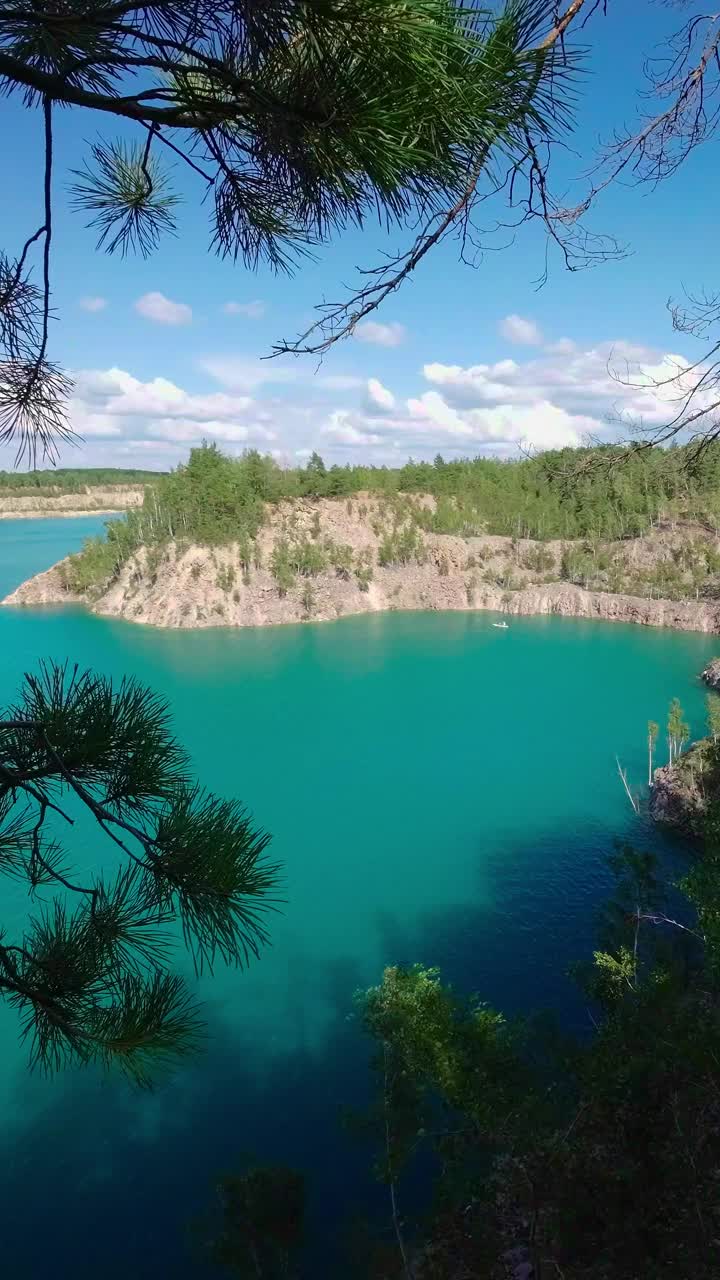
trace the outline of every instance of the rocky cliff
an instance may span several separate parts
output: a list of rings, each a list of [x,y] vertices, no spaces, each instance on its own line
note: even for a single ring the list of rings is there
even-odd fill
[[[720,658],[715,658],[709,662],[702,672],[701,677],[711,690],[720,692]]]
[[[720,793],[720,765],[719,754],[711,739],[704,739],[694,744],[671,765],[664,766],[655,771],[650,796],[649,812],[653,820],[674,829],[687,836],[696,837],[701,836],[709,802]]]
[[[14,519],[58,516],[67,517],[95,514],[111,514],[124,511],[143,504],[143,486],[121,485],[109,485],[104,487],[94,486],[85,486],[77,492],[49,492],[41,488],[35,491],[7,489],[0,491],[0,519]]]
[[[590,618],[720,633],[720,601],[652,599],[589,589],[561,580],[561,564],[568,546],[557,542],[542,543],[492,536],[466,538],[418,531],[413,551],[392,551],[392,528],[382,522],[378,502],[320,500],[281,504],[270,511],[254,545],[251,561],[239,543],[212,549],[175,542],[139,549],[111,580],[83,596],[68,590],[68,562],[63,562],[27,581],[2,602],[12,606],[82,601],[97,613],[163,627],[254,626],[310,620],[329,620],[353,614],[398,610],[489,610],[512,616],[539,614]],[[305,566],[292,573],[289,585],[280,585],[272,558],[281,539],[285,545],[316,546],[321,567]],[[649,556],[648,547],[639,538],[632,554]]]

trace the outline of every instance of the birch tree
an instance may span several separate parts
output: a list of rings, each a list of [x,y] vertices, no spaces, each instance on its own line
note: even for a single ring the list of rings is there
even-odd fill
[[[656,722],[649,720],[647,726],[648,764],[648,785],[652,785],[653,773],[653,757],[659,733],[659,726]]]
[[[684,714],[679,698],[673,698],[669,708],[667,726],[667,734],[669,761],[670,765],[678,758],[690,736],[689,726],[684,720]]]

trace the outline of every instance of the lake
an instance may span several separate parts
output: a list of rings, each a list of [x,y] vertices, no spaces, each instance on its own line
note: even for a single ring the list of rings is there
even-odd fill
[[[23,672],[43,657],[72,660],[109,674],[133,673],[168,698],[201,781],[221,794],[241,797],[274,838],[272,850],[285,867],[283,911],[272,922],[273,945],[246,973],[223,969],[197,983],[211,1030],[206,1052],[151,1094],[135,1092],[116,1077],[73,1071],[51,1079],[29,1074],[14,1012],[0,1005],[4,1270],[15,1280],[66,1274],[76,1280],[143,1280],[160,1276],[180,1280],[216,1275],[195,1256],[188,1223],[211,1204],[217,1172],[242,1170],[249,1159],[288,1163],[308,1173],[309,1240],[307,1277],[319,1280],[344,1274],[338,1251],[348,1216],[379,1204],[369,1171],[372,1153],[341,1129],[339,1109],[366,1096],[368,1049],[353,1014],[353,993],[378,979],[385,963],[420,961],[439,966],[449,979],[512,1014],[548,1006],[581,1033],[589,1016],[566,971],[571,962],[591,951],[594,912],[610,886],[604,860],[617,837],[658,846],[658,836],[631,810],[616,773],[616,753],[639,791],[646,777],[645,728],[649,717],[664,724],[669,698],[680,696],[695,734],[702,733],[703,691],[696,674],[720,646],[715,637],[553,618],[513,620],[508,631],[494,630],[487,614],[393,614],[282,628],[162,632],[67,609],[0,610],[3,699],[10,699]],[[0,594],[68,552],[104,522],[97,519],[0,522]],[[26,904],[4,880],[2,925],[15,935]],[[75,866],[86,869],[108,853],[93,834],[74,851]]]

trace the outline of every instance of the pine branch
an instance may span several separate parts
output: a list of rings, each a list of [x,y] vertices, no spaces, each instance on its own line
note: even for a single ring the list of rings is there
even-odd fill
[[[46,664],[37,676],[26,676],[18,703],[0,723],[0,871],[26,882],[31,893],[41,885],[59,892],[40,917],[31,919],[22,943],[0,941],[0,989],[20,1012],[22,1033],[29,1041],[31,1062],[53,1071],[68,1061],[118,1063],[139,1085],[149,1084],[154,1063],[161,1066],[195,1048],[200,1030],[197,1012],[182,982],[167,971],[172,940],[165,927],[178,918],[198,969],[217,957],[243,964],[268,941],[263,915],[270,908],[278,871],[262,857],[270,837],[257,830],[237,802],[222,802],[186,783],[186,756],[169,732],[166,706],[133,681],[123,680],[117,687],[75,667]],[[69,790],[129,861],[108,884],[100,877],[83,884],[66,868],[64,854],[55,841],[43,839],[50,812],[73,820],[51,797]],[[81,899],[71,913],[69,903]],[[16,814],[18,800],[26,806]]]

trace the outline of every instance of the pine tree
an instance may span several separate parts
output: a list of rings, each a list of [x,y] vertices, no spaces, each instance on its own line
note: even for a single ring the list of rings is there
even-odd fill
[[[132,0],[42,0],[27,6],[14,1],[0,11],[0,93],[39,113],[38,216],[24,243],[0,254],[0,441],[16,440],[20,457],[56,456],[58,444],[74,437],[66,412],[72,383],[50,354],[52,254],[58,241],[54,224],[55,123],[62,110],[122,122],[123,137],[94,141],[87,156],[72,155],[72,202],[97,230],[98,246],[110,253],[149,255],[174,228],[179,196],[167,160],[174,163],[208,202],[212,250],[254,269],[261,262],[287,272],[306,259],[313,245],[371,218],[408,230],[412,245],[395,263],[405,277],[446,232],[468,216],[487,166],[515,164],[533,190],[539,152],[566,128],[571,107],[564,86],[578,61],[565,39],[580,5],[574,0],[565,16],[537,0],[511,0],[494,15],[477,0],[463,6],[451,0],[337,0],[260,4],[239,0],[160,0],[150,5]],[[353,302],[321,310],[322,347],[333,343],[379,306],[388,291],[370,271]],[[319,350],[302,339],[283,349]],[[39,257],[40,282],[31,275],[34,254]],[[83,137],[82,120],[73,136]]]
[[[22,935],[11,937],[9,927],[0,936],[0,992],[17,1011],[32,1063],[52,1072],[68,1062],[116,1064],[138,1083],[147,1085],[160,1067],[195,1049],[201,1034],[202,1020],[183,980],[170,971],[171,923],[177,920],[197,970],[211,970],[217,960],[242,966],[258,954],[268,935],[265,921],[277,880],[277,868],[264,857],[269,837],[257,829],[238,802],[221,800],[202,790],[189,776],[187,755],[170,733],[167,707],[148,690],[127,677],[118,684],[74,667],[48,664],[24,678],[17,701],[0,719],[0,872],[25,886],[31,900],[42,890],[42,906],[30,914]],[[85,812],[123,861],[113,874],[73,872],[66,842],[73,840],[75,818]]]

